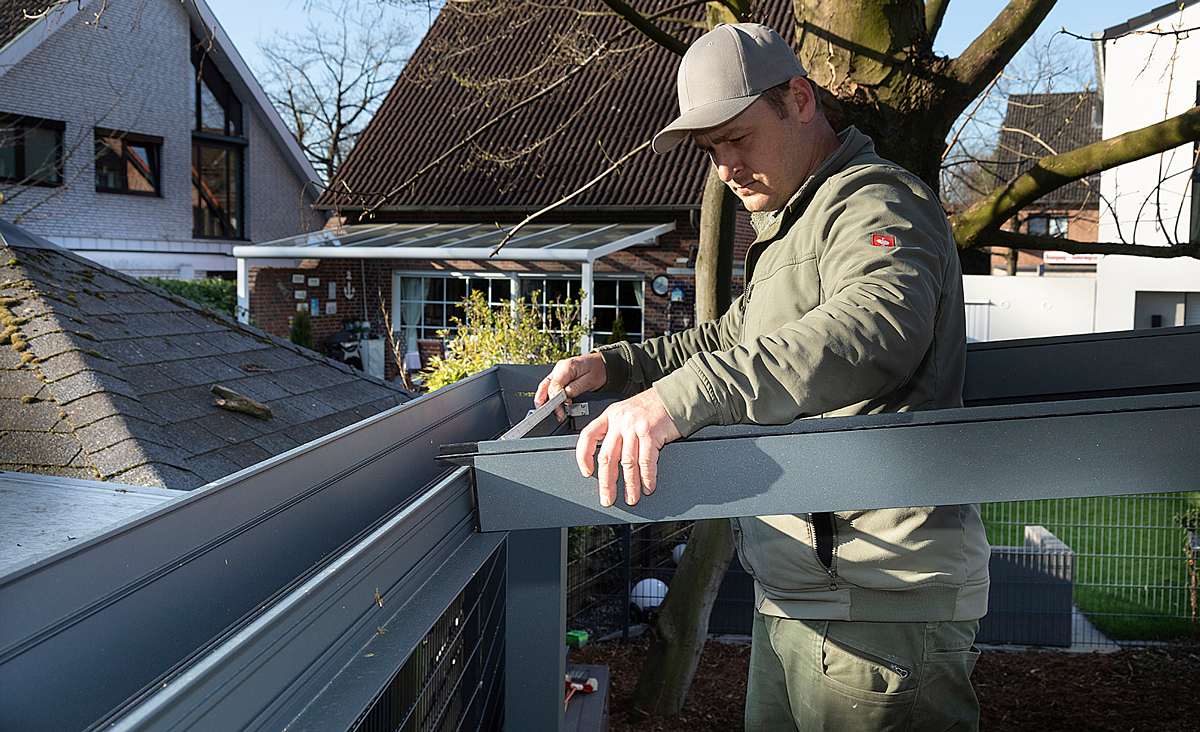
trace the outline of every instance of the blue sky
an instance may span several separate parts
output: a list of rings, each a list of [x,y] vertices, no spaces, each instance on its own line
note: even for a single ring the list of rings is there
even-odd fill
[[[263,67],[259,46],[278,32],[300,32],[306,28],[307,12],[305,0],[208,0],[209,4],[247,62],[257,71]],[[1060,0],[1039,31],[1044,34],[1064,26],[1073,32],[1088,34],[1122,22],[1161,4],[1164,0]],[[954,55],[960,52],[1006,4],[1005,0],[952,0],[937,45],[938,52]],[[419,35],[427,29],[427,17],[425,11],[412,11],[405,18]],[[398,19],[406,14],[397,12]]]

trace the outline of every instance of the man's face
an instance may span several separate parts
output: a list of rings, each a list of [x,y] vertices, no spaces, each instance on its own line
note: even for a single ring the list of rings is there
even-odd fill
[[[773,211],[782,208],[820,161],[814,161],[814,145],[807,121],[811,121],[813,115],[803,108],[805,97],[798,103],[795,97],[788,98],[788,115],[782,118],[776,108],[761,96],[742,113],[723,125],[692,134],[695,144],[707,154],[724,182],[731,188],[748,211]],[[813,105],[809,95],[806,103]]]

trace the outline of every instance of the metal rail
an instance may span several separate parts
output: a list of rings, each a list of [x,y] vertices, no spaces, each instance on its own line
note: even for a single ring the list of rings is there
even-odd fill
[[[784,427],[708,427],[687,440],[667,445],[660,454],[657,491],[634,506],[599,504],[595,480],[582,477],[575,466],[575,437],[569,436],[478,443],[475,454],[455,457],[473,463],[481,531],[504,531],[599,524],[632,523],[932,505],[1200,490],[1200,451],[1195,449],[1195,431],[1200,422],[1200,392],[985,407],[800,421]]]

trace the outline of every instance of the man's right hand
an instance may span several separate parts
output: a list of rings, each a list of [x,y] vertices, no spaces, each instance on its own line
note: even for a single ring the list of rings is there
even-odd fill
[[[565,391],[569,400],[582,394],[599,388],[607,381],[607,375],[602,356],[595,352],[558,361],[548,376],[540,382],[534,396],[534,406],[538,407],[545,403],[548,399],[561,391]],[[565,413],[558,409],[558,416],[560,421],[565,418]]]

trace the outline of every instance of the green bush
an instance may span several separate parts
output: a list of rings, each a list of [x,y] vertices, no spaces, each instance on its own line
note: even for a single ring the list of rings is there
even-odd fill
[[[579,322],[579,305],[577,301],[550,308],[551,316],[546,319],[537,303],[537,293],[533,294],[531,304],[521,298],[514,302],[505,301],[494,310],[480,291],[474,291],[463,301],[465,321],[453,316],[450,321],[458,331],[444,330],[437,332],[441,338],[453,337],[448,344],[446,357],[433,356],[426,372],[424,384],[429,391],[435,390],[498,364],[547,364],[578,353],[578,344],[588,330]]]
[[[292,342],[306,348],[312,348],[312,323],[310,314],[308,310],[304,309],[296,312],[292,320],[291,329],[289,337]]]
[[[217,311],[236,318],[236,285],[235,281],[216,278],[189,280],[166,279],[154,277],[145,277],[143,281],[166,290],[171,293],[200,305]]]

